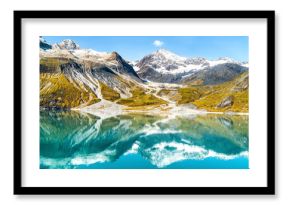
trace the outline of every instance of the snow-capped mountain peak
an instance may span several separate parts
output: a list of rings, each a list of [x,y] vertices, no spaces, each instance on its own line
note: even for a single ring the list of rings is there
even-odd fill
[[[238,64],[240,63],[231,58],[227,57],[221,57],[215,60],[208,60],[209,66],[212,66],[210,67],[215,66],[220,64],[231,63]]]
[[[60,49],[72,50],[76,50],[80,49],[79,45],[75,43],[75,42],[70,39],[67,39],[63,40],[63,41],[59,43],[54,45],[54,47],[56,47]]]
[[[207,63],[206,59],[202,58],[188,58],[180,56],[170,51],[164,49],[160,49],[155,52],[151,54],[146,56],[137,63],[136,66],[137,67],[141,68],[145,66],[146,68],[150,67],[152,68],[159,73],[166,74],[178,74],[182,73],[185,74],[189,72],[193,72],[202,68],[206,66],[208,66],[204,64]],[[138,70],[140,69],[135,69]]]
[[[248,62],[241,62],[237,61],[232,58],[228,57],[221,57],[215,60],[208,60],[209,65],[212,67],[220,64],[224,64],[228,63],[240,65],[245,67],[249,67]]]
[[[223,57],[220,57],[216,60],[221,60],[230,62],[234,62],[234,59],[233,59],[229,57],[225,57],[227,56]]]
[[[79,45],[74,42],[73,40],[67,39],[55,44],[51,45],[47,44],[45,40],[45,39],[40,37],[40,46],[41,50],[40,55],[44,57],[56,57],[73,58],[77,57],[77,58],[85,60],[98,61],[106,61],[106,60],[111,54],[106,52],[102,52],[96,51],[92,49],[81,49]]]
[[[140,77],[147,80],[155,82],[165,82],[170,83],[175,82],[179,82],[183,80],[192,78],[198,75],[198,72],[201,76],[205,76],[201,73],[225,73],[227,72],[234,76],[242,72],[246,69],[248,69],[248,64],[239,62],[231,58],[227,57],[223,57],[213,60],[209,60],[202,57],[188,58],[180,56],[170,51],[163,49],[161,49],[151,54],[146,56],[137,63],[134,67],[135,71],[137,71]]]
[[[161,49],[157,50],[157,51],[153,53],[153,57],[154,56],[158,58],[165,58],[166,60],[179,61],[184,61],[187,59],[185,58],[180,56],[172,52],[165,49]]]

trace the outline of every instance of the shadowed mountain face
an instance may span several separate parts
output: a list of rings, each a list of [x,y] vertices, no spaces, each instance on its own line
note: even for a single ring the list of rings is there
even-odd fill
[[[113,65],[112,69],[113,69],[117,72],[123,74],[131,76],[139,80],[139,77],[131,65],[130,65],[116,52],[112,52],[111,56],[106,60],[113,61],[117,61],[119,66],[114,67]]]
[[[142,78],[150,81],[162,83],[170,83],[189,84],[195,82],[200,82],[199,86],[200,85],[213,85],[223,83],[232,80],[248,70],[248,68],[243,66],[231,63],[226,63],[203,69],[205,70],[195,71],[190,71],[186,73],[164,73],[156,71],[154,67],[146,65],[142,66],[138,72],[138,75]]]
[[[40,49],[46,50],[49,49],[52,49],[52,46],[46,42],[43,38],[40,38],[40,43],[39,41],[40,45],[39,43]]]
[[[154,67],[149,66],[145,65],[143,66],[142,66],[138,72],[138,75],[143,79],[155,82],[164,83],[177,83],[181,82],[183,74],[177,74],[161,73],[157,72],[154,68]]]
[[[141,115],[123,115],[105,119],[101,119],[95,116],[73,112],[54,112],[42,111],[40,117],[40,152],[41,168],[86,168],[97,165],[111,165],[119,161],[119,159],[128,156],[139,156],[153,167],[165,168],[177,162],[185,160],[201,160],[209,158],[214,158],[220,160],[227,160],[234,159],[241,156],[247,156],[248,146],[248,116],[242,116],[211,115],[201,116],[191,116],[190,119],[186,118],[163,118],[159,116]],[[136,167],[132,161],[128,166],[132,168]]]
[[[197,81],[202,81],[204,85],[213,85],[222,83],[233,80],[235,78],[241,74],[249,70],[248,69],[248,68],[237,64],[231,63],[227,63],[223,64],[217,65],[207,69],[202,70],[190,76],[183,78],[181,82],[185,83],[189,83]]]
[[[142,81],[132,67],[116,52],[110,53],[99,53],[92,50],[80,49],[77,44],[70,40],[65,40],[61,43],[50,46],[44,40],[40,40],[40,106],[44,108],[51,109],[69,108],[82,106],[82,107],[91,105],[103,99],[109,99],[128,98],[132,96],[130,88],[139,83],[142,83]],[[104,96],[104,89],[108,95],[110,96]]]

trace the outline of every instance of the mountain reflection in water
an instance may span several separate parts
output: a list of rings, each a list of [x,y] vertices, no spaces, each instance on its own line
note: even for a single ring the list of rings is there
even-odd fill
[[[117,116],[105,119],[101,119],[93,115],[80,113],[72,111],[61,112],[47,111],[40,111],[40,168],[92,168],[96,169],[117,168],[137,168],[141,169],[154,168],[163,168],[186,169],[201,168],[205,169],[210,168],[248,168],[248,116],[228,115],[214,114],[186,116],[186,118],[178,117],[164,117],[158,116],[134,114]]]

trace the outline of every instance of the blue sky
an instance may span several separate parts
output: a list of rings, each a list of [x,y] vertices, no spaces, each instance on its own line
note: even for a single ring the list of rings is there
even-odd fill
[[[108,52],[117,51],[121,56],[127,60],[138,60],[147,55],[161,48],[169,50],[181,56],[188,57],[204,57],[211,60],[221,57],[230,57],[236,60],[243,61],[248,61],[248,36],[44,36],[47,42],[52,44],[57,43],[65,39],[70,39],[74,41],[82,48],[90,48],[94,50]]]

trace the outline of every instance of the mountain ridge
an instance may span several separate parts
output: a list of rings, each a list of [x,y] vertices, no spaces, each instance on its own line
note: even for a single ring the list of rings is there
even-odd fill
[[[172,52],[162,49],[157,51],[145,56],[135,65],[137,68],[137,72],[140,77],[146,80],[163,83],[184,83],[188,82],[192,79],[201,78],[201,73],[212,72],[212,67],[217,73],[219,69],[225,70],[221,73],[216,74],[221,76],[215,83],[214,80],[206,81],[203,79],[204,82],[209,82],[206,84],[214,84],[227,81],[232,79],[248,69],[247,63],[242,63],[234,60],[228,57],[221,57],[216,60],[208,60],[202,57],[188,58],[182,57]],[[223,74],[231,72],[231,77],[226,79],[222,78]],[[240,67],[240,69],[230,69],[234,67]]]
[[[92,99],[97,100],[105,100],[102,94],[102,89],[105,90],[111,89],[111,93],[119,93],[114,96],[120,96],[120,98],[130,98],[132,95],[130,89],[131,84],[136,84],[142,82],[134,70],[117,52],[110,53],[101,53],[90,50],[83,50],[78,47],[74,50],[70,50],[71,46],[61,49],[52,46],[50,49],[43,50],[40,43],[40,75],[41,85],[45,82],[46,86],[41,89],[41,106],[46,107],[52,107],[59,108],[68,107],[66,108],[89,106],[88,102]],[[71,90],[78,90],[81,92],[74,98],[69,95],[69,99],[75,103],[69,103],[65,96],[64,99],[60,96],[59,90],[64,91],[68,89]],[[60,76],[66,84],[64,84],[60,81],[53,80],[55,76]],[[69,42],[73,45],[77,45],[71,41]],[[81,98],[83,95],[90,96]],[[68,95],[63,92],[63,96]]]
[[[248,81],[246,78],[240,82],[241,86],[247,89],[232,91],[232,88],[238,78],[248,72],[248,68],[242,63],[229,58],[222,57],[213,62],[201,57],[193,58],[185,58],[164,49],[160,49],[136,62],[130,62],[123,59],[121,55],[115,51],[111,53],[95,51],[91,49],[83,49],[77,44],[71,40],[65,40],[57,44],[51,45],[46,42],[44,38],[40,38],[40,106],[45,109],[83,109],[90,106],[90,110],[95,109],[105,109],[118,110],[122,109],[136,111],[156,109],[161,111],[165,111],[173,109],[177,106],[188,103],[202,109],[206,109],[210,111],[237,111],[247,112],[248,108],[239,103],[240,96],[243,103],[247,97]],[[206,96],[210,96],[208,92],[221,91],[226,90],[223,95],[215,96],[216,98],[210,106],[206,106],[201,99]],[[99,106],[93,106],[95,104]]]

